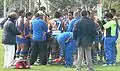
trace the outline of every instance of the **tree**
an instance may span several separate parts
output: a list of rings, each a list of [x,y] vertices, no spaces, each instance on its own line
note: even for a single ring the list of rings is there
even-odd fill
[[[104,0],[103,2],[103,6],[104,10],[107,9],[114,8],[118,11],[117,12],[119,15],[120,17],[119,11],[120,13],[120,0],[113,0],[115,1],[111,0]]]
[[[68,6],[72,6],[71,7],[75,6],[76,2],[75,0],[48,0],[50,3],[50,7],[54,8],[56,10],[60,8],[60,9],[64,9]]]
[[[60,9],[64,9],[69,6],[72,8],[80,7],[86,5],[87,7],[91,7],[92,8],[94,6],[96,6],[99,0],[46,0],[47,2],[46,1],[47,7],[48,8],[50,8],[46,10],[50,11],[54,13],[56,10]],[[6,5],[7,3],[6,9],[7,11],[13,8],[19,8],[20,6],[20,2],[21,4],[24,8],[25,8],[26,12],[31,10],[31,12],[34,12],[35,10],[35,5],[34,5],[37,0],[7,0],[7,1]],[[102,0],[103,2],[102,1],[104,11],[106,9],[114,8],[118,11],[116,12],[120,12],[120,0]],[[3,16],[4,5],[4,1],[2,0],[0,0],[0,17]],[[38,6],[39,8],[41,4],[40,3],[39,1],[39,6]],[[38,0],[40,1],[42,0]]]

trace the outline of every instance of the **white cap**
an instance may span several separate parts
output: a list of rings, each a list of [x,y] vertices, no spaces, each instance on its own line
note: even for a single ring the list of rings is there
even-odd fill
[[[39,13],[39,15],[44,15],[43,11],[39,10],[37,13]]]

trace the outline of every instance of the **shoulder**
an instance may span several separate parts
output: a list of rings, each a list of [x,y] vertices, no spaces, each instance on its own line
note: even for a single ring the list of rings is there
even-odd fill
[[[74,24],[76,21],[76,19],[72,19],[70,22],[70,24]]]
[[[12,21],[8,20],[7,20],[4,25],[4,28],[6,26],[10,27],[14,25],[14,23]]]
[[[21,17],[20,17],[16,20],[19,21],[23,21],[25,19]]]
[[[9,19],[5,22],[9,24],[14,24],[14,22],[13,22]]]
[[[112,20],[106,23],[107,24],[116,24],[116,21],[114,20]]]
[[[71,22],[74,22],[78,19],[72,19]]]
[[[109,22],[116,24],[116,21],[115,20],[113,20]]]

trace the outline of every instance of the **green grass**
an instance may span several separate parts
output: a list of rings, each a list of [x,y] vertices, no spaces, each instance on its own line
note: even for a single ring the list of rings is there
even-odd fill
[[[2,68],[3,66],[3,59],[4,53],[4,49],[1,42],[2,34],[1,30],[0,32],[0,71],[75,71],[75,68],[64,68],[64,66],[60,65],[62,66],[55,65],[57,66],[53,65],[51,66],[52,65],[40,66],[32,66],[31,69],[24,69],[20,70],[20,69],[15,70],[17,69],[12,69]],[[120,71],[120,62],[119,64],[120,58],[120,49],[118,44],[118,52],[117,61],[117,65],[116,66],[106,67],[102,67],[102,65],[94,65],[95,70],[98,71]],[[82,71],[87,71],[86,68],[83,68]]]

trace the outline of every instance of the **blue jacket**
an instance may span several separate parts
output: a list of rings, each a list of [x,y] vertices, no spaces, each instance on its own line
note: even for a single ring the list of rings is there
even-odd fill
[[[33,33],[32,40],[39,41],[40,41],[47,40],[45,39],[46,35],[43,34],[46,32],[47,32],[48,28],[45,22],[46,21],[44,21],[41,19],[37,17],[38,18],[33,19],[32,22],[32,27]]]
[[[73,32],[73,29],[76,22],[80,20],[80,17],[79,17],[72,19],[69,24],[67,30],[67,32]]]
[[[57,40],[61,40],[66,43],[67,43],[72,40],[73,40],[73,33],[71,32],[64,32],[60,34],[55,37]],[[69,39],[69,40],[68,41],[68,39]]]
[[[83,17],[81,20],[76,23],[73,33],[74,37],[75,38],[77,47],[83,46],[81,47],[87,47],[91,45],[92,45],[93,41],[94,40],[96,35],[97,35],[96,25],[95,25],[94,21],[93,21],[90,19],[86,17]]]

